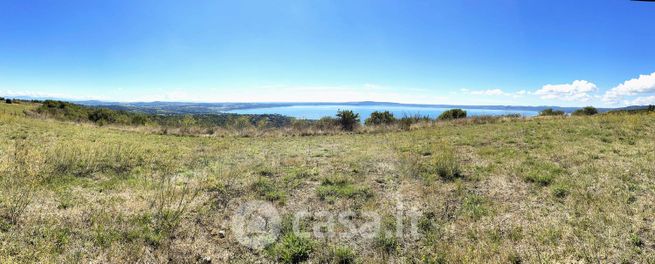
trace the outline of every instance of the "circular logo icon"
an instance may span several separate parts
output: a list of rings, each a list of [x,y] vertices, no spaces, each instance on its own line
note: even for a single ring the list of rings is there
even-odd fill
[[[252,249],[262,249],[276,241],[280,233],[281,225],[281,220],[277,210],[271,203],[259,200],[255,200],[243,204],[236,209],[232,217],[231,225],[232,231],[239,243]]]

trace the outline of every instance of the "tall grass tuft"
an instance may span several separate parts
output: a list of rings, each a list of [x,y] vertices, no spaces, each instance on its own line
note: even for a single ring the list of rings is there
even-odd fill
[[[7,224],[12,225],[16,225],[25,211],[32,201],[32,198],[43,174],[44,162],[45,160],[43,154],[38,149],[23,138],[17,138],[14,143],[14,151],[2,172],[3,176],[0,182],[0,190],[3,190],[0,194],[1,202],[0,212],[2,217],[6,222],[0,226],[4,230]]]

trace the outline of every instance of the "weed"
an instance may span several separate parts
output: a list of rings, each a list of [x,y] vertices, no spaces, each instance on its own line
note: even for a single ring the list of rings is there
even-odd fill
[[[556,198],[562,198],[566,197],[569,193],[570,192],[568,186],[561,184],[557,184],[559,185],[553,186],[552,193]]]
[[[461,169],[458,161],[452,150],[446,149],[435,154],[431,152],[431,155],[427,156],[427,161],[418,164],[419,168],[419,174],[425,181],[430,182],[434,181],[436,177],[437,177],[445,181],[450,181],[462,177]]]
[[[462,209],[464,213],[473,219],[477,220],[484,216],[486,216],[489,214],[488,203],[487,199],[482,196],[475,194],[468,194],[464,199],[462,205]]]
[[[555,164],[548,162],[537,162],[533,160],[529,160],[523,164],[522,168],[524,172],[524,180],[531,183],[535,183],[541,186],[548,186],[554,181],[556,177],[564,172],[562,168]]]
[[[32,201],[37,184],[41,181],[40,176],[42,172],[44,160],[40,153],[33,151],[33,147],[24,139],[17,139],[14,145],[14,152],[10,161],[10,166],[6,176],[1,178],[2,190],[4,190],[0,196],[2,199],[2,207],[4,212],[0,211],[9,225],[13,225],[17,224],[23,214]]]
[[[375,248],[376,248],[380,250],[386,254],[392,254],[396,252],[399,246],[399,243],[397,239],[394,235],[389,233],[385,228],[382,228],[375,237],[373,243]]]
[[[321,184],[317,189],[317,195],[323,200],[333,201],[339,198],[349,198],[353,199],[357,198],[362,199],[366,199],[371,198],[372,194],[369,188],[353,184],[346,178],[342,176],[336,176],[324,178]]]
[[[282,238],[268,250],[269,254],[273,255],[277,260],[283,263],[298,263],[307,260],[309,256],[314,249],[314,242],[307,238],[295,235],[294,233],[288,233]]]
[[[268,178],[263,177],[259,177],[252,185],[252,189],[262,197],[263,197],[267,200],[272,201],[279,201],[284,202],[286,195],[284,191],[278,190],[272,180]]]
[[[638,247],[642,247],[644,244],[643,240],[637,235],[636,234],[632,234],[630,237],[630,241],[633,246]]]
[[[187,181],[178,181],[179,178],[169,174],[163,174],[158,177],[154,183],[156,192],[151,203],[152,213],[152,225],[153,229],[157,235],[166,238],[172,235],[179,226],[182,218],[188,210],[190,205],[198,194],[198,189],[191,187]]]

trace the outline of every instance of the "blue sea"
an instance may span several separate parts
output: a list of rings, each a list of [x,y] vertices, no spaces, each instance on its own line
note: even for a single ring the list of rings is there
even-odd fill
[[[303,119],[310,119],[314,120],[328,116],[335,117],[338,110],[351,110],[359,114],[362,121],[375,111],[389,111],[393,113],[395,117],[399,118],[405,116],[427,116],[434,118],[450,108],[423,107],[401,106],[377,105],[356,106],[350,105],[298,105],[292,106],[262,108],[244,109],[227,111],[227,113],[248,114],[278,114]],[[523,116],[536,116],[539,112],[533,111],[509,110],[494,110],[486,109],[462,108],[467,111],[468,116],[495,115],[519,114]]]

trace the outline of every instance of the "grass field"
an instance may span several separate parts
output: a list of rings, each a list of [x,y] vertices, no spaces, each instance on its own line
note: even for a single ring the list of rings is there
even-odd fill
[[[291,262],[332,263],[592,263],[655,263],[655,114],[509,119],[487,124],[464,124],[449,122],[402,132],[343,134],[302,137],[199,137],[164,135],[25,117],[21,113],[31,106],[0,104],[0,263],[136,262],[213,263]],[[364,221],[362,211],[380,214],[382,227],[392,230],[413,211],[419,236],[380,231],[371,237],[306,237],[295,234],[287,226],[298,211],[339,213],[352,210],[355,223]],[[229,224],[240,202],[260,199],[272,203],[282,217],[282,233],[276,242],[261,249],[251,249],[238,242]],[[318,216],[303,219],[307,227],[321,221]]]

